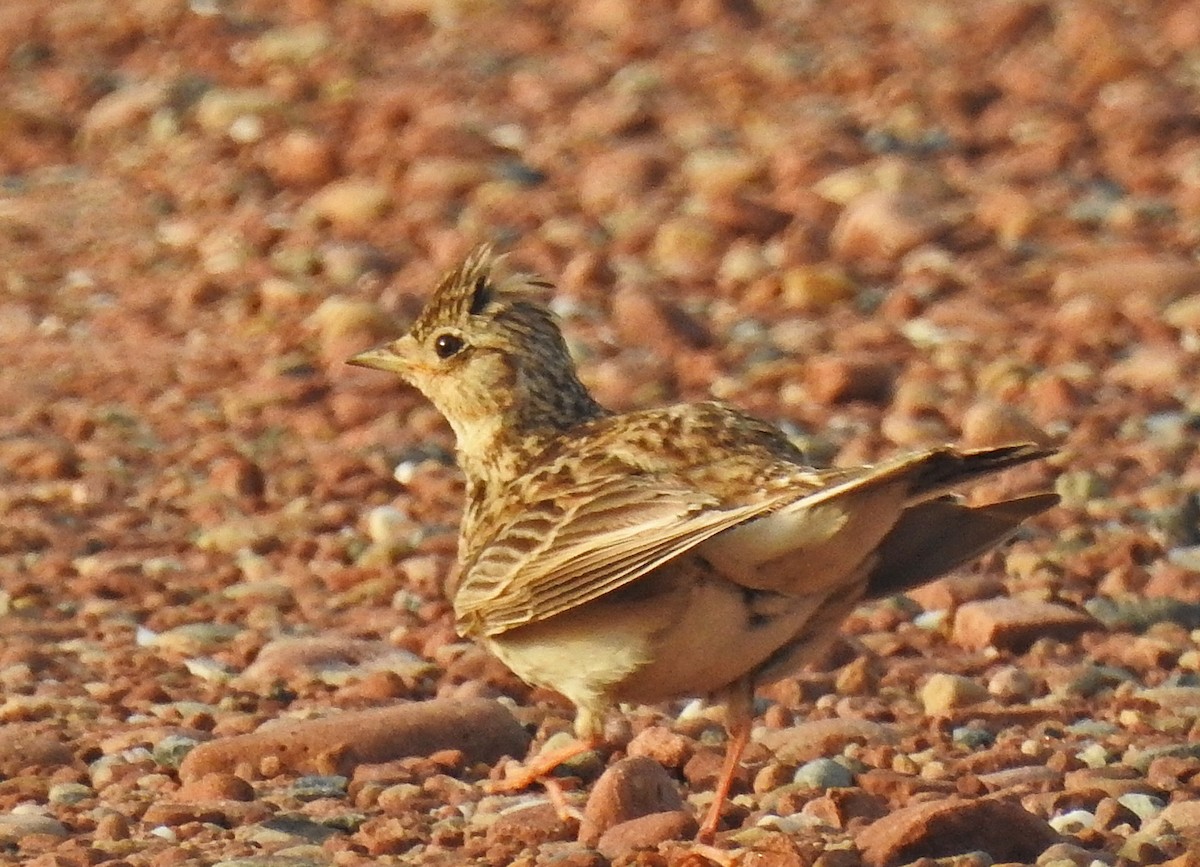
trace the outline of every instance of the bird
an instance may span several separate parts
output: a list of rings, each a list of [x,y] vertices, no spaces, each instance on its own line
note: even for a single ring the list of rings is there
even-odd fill
[[[391,372],[418,390],[443,414],[456,438],[456,460],[466,480],[455,570],[446,583],[459,635],[479,641],[525,682],[557,691],[576,707],[573,745],[530,760],[513,787],[528,786],[568,758],[602,744],[605,714],[622,703],[649,704],[696,696],[724,705],[727,745],[714,796],[696,836],[702,842],[713,842],[743,752],[750,739],[755,688],[793,675],[832,643],[844,618],[863,601],[892,595],[931,581],[1009,538],[1023,522],[1051,508],[1059,498],[1047,492],[969,506],[954,489],[1014,466],[1049,457],[1054,450],[1032,442],[969,450],[946,445],[865,466],[813,468],[781,429],[722,402],[704,401],[615,413],[598,404],[581,381],[554,314],[539,299],[552,284],[538,277],[507,272],[489,244],[476,247],[444,274],[406,334],[349,358],[349,364]]]

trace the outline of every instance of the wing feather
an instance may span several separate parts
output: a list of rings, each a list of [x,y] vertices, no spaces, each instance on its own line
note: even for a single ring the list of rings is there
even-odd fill
[[[469,566],[453,600],[460,633],[491,635],[544,619],[618,589],[726,529],[773,510],[797,497],[796,490],[782,490],[755,503],[725,509],[713,496],[694,489],[671,485],[660,479],[608,479],[606,484],[582,486],[526,511],[498,533]],[[531,545],[530,526],[546,531]]]

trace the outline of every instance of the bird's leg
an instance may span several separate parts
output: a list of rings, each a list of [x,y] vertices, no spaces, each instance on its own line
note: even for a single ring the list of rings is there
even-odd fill
[[[731,685],[725,697],[727,745],[721,772],[714,789],[714,798],[700,827],[696,838],[698,842],[707,844],[713,842],[721,817],[721,812],[730,790],[742,755],[749,741],[752,721],[753,683],[748,679],[742,679]]]
[[[524,764],[507,772],[504,779],[494,784],[493,790],[499,792],[514,792],[526,788],[546,777],[562,764],[599,746],[603,740],[602,717],[580,708],[574,726],[576,737],[574,742],[546,753],[540,753]],[[561,800],[562,792],[559,788],[555,799],[555,792],[550,792],[552,800]]]

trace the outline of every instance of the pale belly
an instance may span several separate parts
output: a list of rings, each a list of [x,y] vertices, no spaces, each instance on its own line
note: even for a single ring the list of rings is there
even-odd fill
[[[770,661],[769,680],[789,674],[821,646],[808,639],[814,616],[826,624],[830,611],[819,611],[827,601],[825,595],[791,596],[756,593],[707,575],[685,562],[640,580],[623,591],[533,625],[512,630],[487,641],[492,651],[523,680],[559,691],[578,706],[598,711],[617,702],[654,703],[680,697],[700,697],[713,694]],[[834,619],[839,620],[856,601],[849,592],[844,606],[837,605]],[[816,631],[825,636],[833,631],[825,627]],[[786,649],[795,642],[795,654]]]

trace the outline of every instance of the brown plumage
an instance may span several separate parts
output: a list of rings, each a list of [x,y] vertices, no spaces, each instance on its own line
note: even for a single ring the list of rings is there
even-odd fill
[[[964,506],[948,491],[1011,466],[1047,456],[1049,451],[1027,443],[969,452],[943,447],[874,466],[817,470],[804,465],[802,456],[779,429],[717,402],[702,402],[614,415],[595,402],[581,383],[552,315],[532,298],[528,278],[498,276],[489,248],[479,248],[443,279],[409,333],[386,346],[358,355],[351,363],[395,372],[422,391],[446,417],[454,431],[468,492],[459,545],[459,577],[452,592],[459,633],[481,641],[526,681],[558,690],[577,706],[576,734],[587,745],[600,739],[604,711],[619,701],[654,702],[682,696],[710,695],[726,703],[731,742],[715,800],[700,833],[710,839],[748,732],[754,687],[792,674],[830,641],[843,617],[864,598],[895,593],[932,579],[1007,538],[1022,521],[1054,505],[1056,496],[1039,494],[979,507]],[[533,764],[542,773],[553,760]]]

